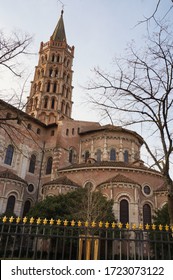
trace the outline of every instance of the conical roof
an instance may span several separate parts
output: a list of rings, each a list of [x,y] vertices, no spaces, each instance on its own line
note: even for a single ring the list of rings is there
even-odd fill
[[[64,24],[63,17],[63,11],[62,9],[60,18],[59,20],[51,37],[51,39],[55,41],[63,42],[65,41],[66,43],[66,37]]]

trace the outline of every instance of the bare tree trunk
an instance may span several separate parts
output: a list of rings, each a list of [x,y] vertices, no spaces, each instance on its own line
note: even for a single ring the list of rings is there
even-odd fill
[[[173,225],[173,195],[172,195],[168,193],[168,209],[170,221],[170,225]],[[173,186],[171,186],[172,187],[173,189]]]

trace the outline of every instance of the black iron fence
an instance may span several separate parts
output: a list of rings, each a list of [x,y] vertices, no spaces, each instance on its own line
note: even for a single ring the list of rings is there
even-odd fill
[[[139,226],[127,224],[123,226],[121,223],[95,223],[68,221],[53,220],[29,219],[26,218],[22,219],[19,218],[15,219],[12,217],[8,219],[5,217],[0,220],[0,259],[60,259],[64,260],[99,259],[107,260],[122,259],[173,259],[173,227],[167,226],[146,225],[144,228],[141,224]]]

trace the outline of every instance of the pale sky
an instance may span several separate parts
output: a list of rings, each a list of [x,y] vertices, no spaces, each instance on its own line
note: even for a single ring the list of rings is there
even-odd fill
[[[109,72],[113,70],[113,60],[115,56],[123,55],[125,49],[127,45],[131,40],[135,40],[137,45],[142,43],[146,29],[146,25],[142,24],[135,27],[138,22],[148,16],[154,11],[157,0],[64,0],[60,1],[54,0],[0,0],[0,28],[5,33],[9,33],[16,30],[20,30],[24,33],[29,33],[33,38],[31,49],[35,55],[31,55],[27,59],[20,61],[21,67],[25,67],[25,74],[22,79],[16,78],[0,67],[0,94],[6,98],[10,94],[15,92],[20,93],[23,82],[29,74],[28,83],[27,82],[25,97],[29,95],[30,82],[33,78],[35,65],[37,65],[40,42],[44,42],[48,41],[53,32],[61,13],[62,6],[61,1],[64,5],[64,19],[67,41],[70,46],[75,45],[75,56],[73,66],[74,73],[73,78],[73,101],[74,101],[72,118],[76,119],[92,121],[99,121],[99,116],[95,111],[91,109],[89,104],[83,103],[86,97],[86,93],[82,87],[87,85],[87,83],[93,76],[92,69],[98,66]],[[170,0],[164,0],[160,8],[159,12],[162,16],[167,9],[168,11],[170,4]]]

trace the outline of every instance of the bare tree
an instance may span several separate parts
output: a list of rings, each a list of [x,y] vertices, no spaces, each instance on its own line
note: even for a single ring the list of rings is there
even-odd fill
[[[148,23],[152,20],[154,20],[158,25],[158,15],[159,9],[160,11],[162,7],[161,6],[162,2],[166,1],[164,0],[157,0],[155,7],[155,8],[151,14],[150,16],[145,17],[145,19],[140,21],[139,24],[144,23],[144,22]],[[173,0],[169,0],[170,2],[169,6],[167,10],[163,15],[162,13],[162,18],[161,16],[160,20],[164,20],[173,8]]]
[[[171,224],[173,224],[173,182],[171,178],[171,158],[173,154],[173,38],[166,28],[159,26],[159,32],[148,38],[147,47],[145,50],[139,51],[132,45],[128,48],[127,58],[116,60],[116,73],[113,75],[104,73],[101,69],[95,69],[96,77],[96,82],[92,81],[87,88],[91,91],[89,94],[91,102],[103,111],[106,116],[111,117],[114,122],[118,111],[117,119],[122,120],[122,125],[135,125],[135,129],[139,125],[141,126],[145,137],[144,142],[146,148],[154,164],[162,174],[168,191],[168,198],[169,212]],[[151,142],[152,139],[155,145]]]
[[[22,35],[15,33],[14,33],[9,37],[5,36],[5,35],[1,30],[0,33],[0,67],[2,67],[6,68],[15,75],[20,77],[22,72],[21,70],[17,69],[18,64],[16,59],[21,56],[24,55],[28,54],[28,48],[31,42],[31,37],[28,35]]]

